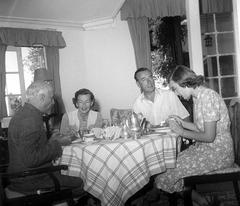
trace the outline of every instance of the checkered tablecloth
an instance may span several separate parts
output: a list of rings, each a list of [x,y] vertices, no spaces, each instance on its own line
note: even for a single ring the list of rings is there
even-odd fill
[[[59,161],[59,164],[65,164],[69,166],[69,170],[62,173],[66,175],[81,177],[84,182],[84,189],[96,197],[101,200],[102,206],[113,206],[124,205],[127,199],[147,184],[151,176],[155,174],[164,172],[168,168],[175,168],[176,156],[177,136],[172,133],[162,135],[156,135],[144,137],[136,140],[125,140],[121,139],[113,141],[105,140],[92,143],[74,144],[64,147],[62,156]]]

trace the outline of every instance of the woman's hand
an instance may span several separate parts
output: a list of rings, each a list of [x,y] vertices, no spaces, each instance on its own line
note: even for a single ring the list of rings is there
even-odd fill
[[[169,121],[176,121],[179,125],[183,125],[184,120],[178,116],[176,115],[170,115],[166,121],[169,123]]]
[[[177,134],[182,136],[183,134],[184,129],[183,128],[181,122],[180,123],[176,120],[173,119],[168,121],[170,129]]]

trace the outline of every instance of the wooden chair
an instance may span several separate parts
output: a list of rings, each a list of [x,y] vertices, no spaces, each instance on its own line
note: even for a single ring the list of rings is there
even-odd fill
[[[46,206],[50,206],[61,204],[59,203],[64,203],[69,206],[73,205],[72,193],[71,189],[64,189],[60,188],[60,185],[57,179],[52,173],[61,170],[66,170],[68,167],[65,165],[60,165],[58,166],[54,166],[43,168],[34,169],[16,173],[8,173],[4,172],[0,173],[0,205],[7,206],[31,206],[29,205],[35,206],[42,205]],[[37,175],[47,173],[53,181],[55,188],[51,190],[38,190],[38,192],[28,195],[8,189],[7,185],[10,179],[31,176]]]
[[[191,195],[192,189],[196,189],[196,185],[212,183],[228,182],[232,182],[236,197],[239,206],[240,206],[240,195],[238,182],[240,179],[240,168],[238,164],[239,164],[240,156],[239,152],[240,138],[240,101],[238,100],[232,100],[230,103],[229,110],[231,122],[231,131],[234,144],[235,159],[235,163],[233,167],[220,170],[212,172],[207,174],[195,176],[192,176],[184,178],[184,184],[186,188],[190,188],[190,189],[184,192],[184,205],[188,206],[192,206],[192,202]]]

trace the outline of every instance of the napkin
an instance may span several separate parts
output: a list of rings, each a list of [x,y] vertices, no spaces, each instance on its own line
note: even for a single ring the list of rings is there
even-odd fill
[[[103,138],[104,133],[104,129],[100,128],[93,128],[89,131],[92,133],[94,133],[95,137],[98,138]]]
[[[112,127],[108,127],[104,129],[104,135],[105,139],[109,139],[111,140],[118,139],[120,137],[122,128],[117,126],[110,126]]]

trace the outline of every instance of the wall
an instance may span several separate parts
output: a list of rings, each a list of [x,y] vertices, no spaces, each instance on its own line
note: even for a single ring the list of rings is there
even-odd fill
[[[67,28],[57,29],[58,31],[62,31],[62,33],[67,45],[65,49],[60,49],[60,74],[62,89],[63,100],[67,111],[73,110],[72,98],[76,90],[84,87],[92,90],[95,95],[97,100],[100,104],[101,112],[104,118],[109,118],[109,110],[112,108],[130,108],[134,100],[139,93],[133,77],[136,67],[133,47],[128,27],[127,22],[120,20],[118,16],[115,21],[114,25],[104,28],[88,31],[75,30]],[[33,25],[13,23],[0,23],[0,26],[39,29],[45,29],[45,27],[40,25]]]
[[[112,108],[131,108],[132,103],[139,93],[139,91],[135,83],[133,76],[136,69],[134,52],[127,23],[117,18],[115,23],[112,27],[86,31],[62,30],[67,46],[66,48],[60,50],[60,72],[63,98],[67,111],[74,109],[72,102],[72,98],[76,90],[84,87],[92,90],[96,98],[100,105],[102,114],[104,118],[109,118],[109,110]]]

